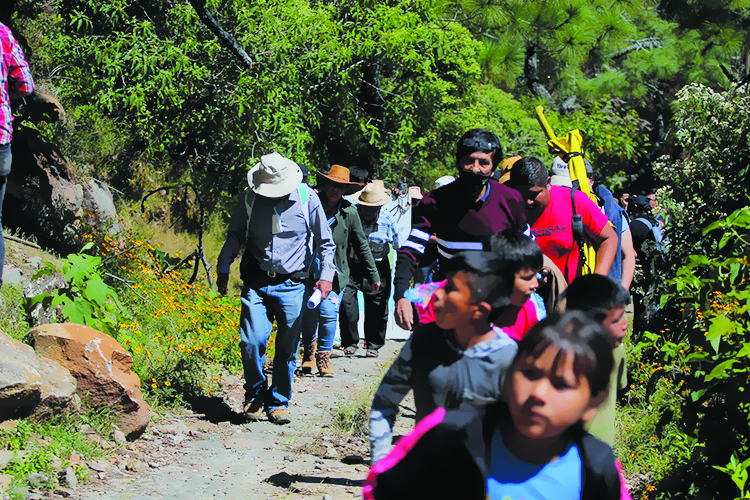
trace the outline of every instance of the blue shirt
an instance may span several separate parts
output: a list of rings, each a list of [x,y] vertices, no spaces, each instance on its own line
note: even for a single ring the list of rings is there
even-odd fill
[[[313,259],[313,254],[309,242],[312,237],[321,260],[321,280],[332,281],[336,271],[333,260],[335,247],[322,205],[318,196],[311,188],[304,186],[286,196],[279,198],[269,198],[258,195],[253,196],[251,218],[248,225],[248,212],[246,204],[246,193],[242,194],[231,216],[226,241],[219,256],[217,264],[217,272],[228,274],[231,264],[239,254],[240,247],[244,244],[249,255],[243,256],[243,260],[250,257],[255,258],[262,270],[282,274],[291,274],[308,269]],[[300,199],[300,189],[307,189],[308,200],[305,205]],[[307,206],[308,214],[303,214],[303,206]]]
[[[491,446],[491,471],[487,481],[488,498],[492,500],[580,500],[582,492],[582,462],[578,447],[572,444],[564,454],[551,462],[544,464],[532,464],[519,459],[512,454],[504,444],[501,432],[498,430],[493,434]]]

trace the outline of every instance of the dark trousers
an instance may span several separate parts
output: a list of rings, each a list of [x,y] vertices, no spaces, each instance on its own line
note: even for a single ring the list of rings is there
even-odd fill
[[[391,290],[391,266],[387,256],[376,264],[381,280],[381,289],[376,292],[370,292],[370,283],[365,283],[352,272],[349,282],[344,290],[339,311],[339,322],[342,348],[358,344],[360,339],[358,330],[359,314],[359,306],[356,293],[361,290],[364,296],[364,312],[365,316],[364,329],[366,348],[376,350],[384,345],[388,321],[388,302]]]

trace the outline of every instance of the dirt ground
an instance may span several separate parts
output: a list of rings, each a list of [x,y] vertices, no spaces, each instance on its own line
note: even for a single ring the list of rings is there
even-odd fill
[[[200,412],[169,413],[152,423],[142,438],[121,448],[108,459],[94,465],[89,481],[79,485],[71,497],[81,500],[173,498],[183,500],[212,498],[341,500],[361,497],[361,483],[368,471],[369,449],[366,440],[334,433],[329,426],[332,408],[380,380],[385,364],[389,364],[402,345],[401,341],[389,340],[378,358],[365,358],[362,348],[354,358],[347,358],[334,350],[333,364],[336,374],[334,378],[305,377],[295,379],[290,411],[294,420],[289,425],[279,426],[266,421],[242,423],[239,417],[243,395],[240,378],[225,379],[225,395],[202,403]],[[406,402],[395,433],[401,434],[413,425],[413,406]]]

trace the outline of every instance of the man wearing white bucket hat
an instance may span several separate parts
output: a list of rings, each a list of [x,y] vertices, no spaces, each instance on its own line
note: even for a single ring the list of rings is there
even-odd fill
[[[292,392],[292,380],[296,364],[295,348],[299,340],[302,308],[305,301],[305,281],[312,258],[310,243],[311,237],[321,259],[322,273],[314,288],[321,290],[323,300],[332,289],[332,281],[336,271],[333,261],[335,245],[318,195],[302,181],[302,172],[296,163],[275,152],[264,156],[248,173],[249,189],[243,193],[231,216],[226,241],[219,256],[217,266],[217,288],[222,295],[226,295],[230,265],[238,255],[241,245],[246,246],[239,266],[243,284],[241,298],[240,343],[245,382],[244,416],[249,420],[259,420],[265,410],[271,423],[284,424],[291,422],[288,407]],[[270,337],[272,327],[271,318],[275,318],[277,323],[276,349],[270,386],[264,373],[266,345]]]

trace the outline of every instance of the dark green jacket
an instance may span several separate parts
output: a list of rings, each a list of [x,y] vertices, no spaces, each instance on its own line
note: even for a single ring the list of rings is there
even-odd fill
[[[350,271],[348,256],[349,249],[353,250],[359,261],[367,269],[363,270],[371,283],[379,282],[380,278],[370,248],[369,243],[365,235],[357,209],[348,201],[342,198],[338,211],[335,216],[336,221],[332,229],[333,241],[336,246],[334,257],[334,262],[338,272],[333,282],[333,290],[339,293],[349,281]],[[325,196],[321,196],[321,200],[325,209]]]

